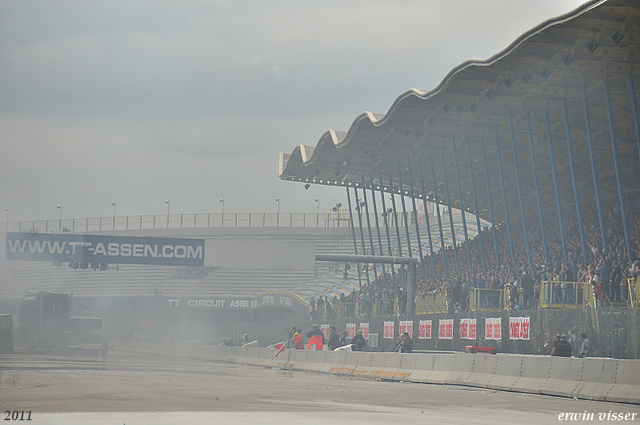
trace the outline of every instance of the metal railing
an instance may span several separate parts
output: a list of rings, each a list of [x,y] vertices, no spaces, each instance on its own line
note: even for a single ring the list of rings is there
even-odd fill
[[[350,318],[354,318],[359,317],[358,311],[358,307],[357,303],[353,302],[340,302],[339,307],[337,311],[337,319]]]
[[[590,306],[594,306],[595,302],[594,293],[592,285],[586,282],[572,282],[546,281],[541,284],[539,304],[540,308],[574,308]]]
[[[297,227],[328,228],[351,227],[351,217],[347,209],[336,212],[328,210],[320,213],[207,213],[185,214],[163,214],[59,219],[7,222],[4,227],[9,232],[53,233],[66,232],[83,232],[172,228],[246,227]],[[399,227],[404,227],[404,214],[397,211]],[[370,213],[370,221],[375,222],[375,214]],[[389,226],[395,226],[395,220],[389,220]],[[357,226],[358,220],[354,213],[354,221]],[[378,221],[383,221],[382,215],[379,214]],[[414,214],[408,214],[410,222]]]
[[[434,293],[432,294],[427,294],[423,296],[419,296],[416,300],[415,307],[415,313],[419,315],[424,314],[447,313],[449,308],[448,300],[446,293]]]
[[[377,299],[373,304],[372,317],[380,317],[397,316],[398,312],[398,304],[396,299]]]
[[[633,307],[640,307],[640,277],[636,278],[628,278],[628,292],[630,305]]]
[[[499,311],[505,309],[505,299],[508,299],[509,293],[509,288],[500,289],[470,288],[470,295],[469,299],[471,311]],[[508,310],[509,303],[507,301],[506,305]]]

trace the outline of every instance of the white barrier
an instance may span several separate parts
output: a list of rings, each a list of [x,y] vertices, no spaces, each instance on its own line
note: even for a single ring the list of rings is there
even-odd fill
[[[499,357],[494,355],[477,355],[474,359],[473,373],[468,376],[466,383],[466,385],[488,388],[492,380],[494,379],[498,365],[498,361]]]
[[[554,359],[553,357],[533,356],[522,356],[521,368],[520,373],[520,377],[513,385],[511,389],[513,391],[531,393],[540,393],[544,385],[549,378],[551,369],[551,365]]]
[[[451,367],[450,372],[447,376],[444,381],[445,384],[460,385],[466,385],[468,379],[473,371],[474,361],[476,356],[470,355],[463,353],[455,353],[452,366]]]
[[[343,352],[285,350],[275,358],[276,349],[247,347],[187,346],[120,341],[116,345],[116,350],[133,353],[143,356],[149,355],[192,358],[201,360],[227,362],[265,367],[398,380],[438,384],[450,384],[483,387],[502,390],[543,394],[586,399],[640,404],[640,360],[623,360],[599,358],[584,359],[520,355],[456,354],[409,354],[374,352]]]
[[[638,360],[618,360],[616,378],[616,384],[605,397],[605,401],[611,401],[638,404],[638,400],[640,400],[640,366]]]
[[[499,356],[494,378],[489,383],[488,387],[491,388],[507,391],[511,391],[521,375],[522,365],[522,356]]]

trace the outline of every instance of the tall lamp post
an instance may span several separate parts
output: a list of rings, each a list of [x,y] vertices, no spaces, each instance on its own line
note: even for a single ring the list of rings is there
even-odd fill
[[[57,207],[59,210],[59,233],[61,233],[62,225],[61,227],[62,215],[62,207],[61,205],[57,205]]]
[[[337,221],[336,242],[336,252],[340,251],[339,250],[339,234],[340,214],[340,209],[343,205],[340,203],[336,203],[335,207],[331,208],[333,212],[336,212],[337,216],[336,215]]]
[[[319,227],[319,206],[320,206],[319,202],[319,198],[315,198],[315,201],[317,204],[316,223],[317,221],[316,226]]]
[[[115,202],[111,202],[111,204],[113,207],[113,230],[115,230],[116,220],[116,202],[114,201]]]
[[[221,220],[221,227],[225,226],[224,225],[224,213],[225,201],[222,197],[219,201],[222,205]]]
[[[9,208],[7,207],[5,207],[4,210],[6,213],[6,221],[5,232],[8,233],[8,229],[9,215]]]
[[[279,223],[280,205],[280,200],[279,198],[275,198],[275,200],[277,204],[277,221],[276,226],[279,227]]]
[[[170,212],[170,200],[166,200],[165,203],[166,203],[168,207],[167,214],[167,228],[169,228]]]

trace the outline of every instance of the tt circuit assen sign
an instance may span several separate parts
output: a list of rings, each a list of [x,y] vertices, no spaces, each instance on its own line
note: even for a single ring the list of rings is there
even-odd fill
[[[19,233],[6,233],[6,260],[77,262],[87,262],[121,264],[139,264],[185,266],[199,267],[204,266],[205,250],[205,239],[163,238],[92,235]]]

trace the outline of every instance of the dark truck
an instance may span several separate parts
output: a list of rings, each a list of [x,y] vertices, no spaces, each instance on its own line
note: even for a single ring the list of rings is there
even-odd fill
[[[76,353],[95,354],[101,352],[106,355],[110,347],[100,335],[92,331],[102,328],[102,319],[90,317],[72,317],[73,305],[73,293],[63,293],[40,291],[41,292],[27,294],[23,299],[19,311],[19,330],[21,338],[25,345],[26,351],[32,353],[39,349],[47,353],[57,353],[72,354]]]

